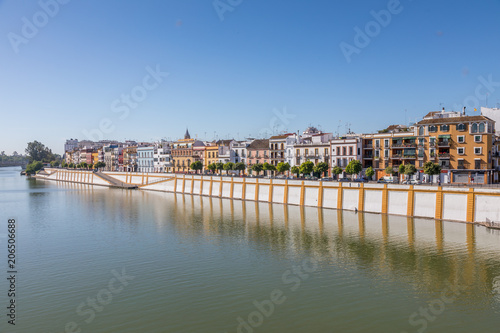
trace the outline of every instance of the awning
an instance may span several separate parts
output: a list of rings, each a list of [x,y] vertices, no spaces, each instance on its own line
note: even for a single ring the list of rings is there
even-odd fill
[[[415,137],[405,137],[402,139],[407,140],[413,140],[417,138]]]
[[[449,139],[451,139],[451,135],[439,135],[438,138]]]

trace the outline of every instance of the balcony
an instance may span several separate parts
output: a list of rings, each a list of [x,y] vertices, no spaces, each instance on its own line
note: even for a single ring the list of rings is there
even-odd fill
[[[450,146],[450,142],[447,140],[442,140],[444,141],[439,141],[437,144],[438,147],[448,147]]]
[[[409,155],[397,154],[393,154],[391,158],[392,159],[416,159],[416,155]]]
[[[415,143],[403,143],[397,142],[399,143],[394,143],[392,144],[392,148],[416,148],[417,144]]]
[[[450,153],[439,153],[438,156],[439,159],[449,159],[450,157]]]
[[[373,149],[373,145],[371,144],[366,144],[368,145],[364,145],[363,148],[364,149]]]
[[[373,155],[365,155],[364,154],[363,159],[373,159]]]

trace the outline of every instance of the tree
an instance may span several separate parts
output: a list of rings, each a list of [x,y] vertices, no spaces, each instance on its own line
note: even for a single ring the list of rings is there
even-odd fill
[[[367,178],[372,179],[373,175],[374,177],[375,172],[371,166],[369,167],[365,170],[365,174]]]
[[[314,167],[313,171],[318,174],[319,174],[319,177],[323,176],[324,174],[328,172],[329,167],[328,163],[324,162],[320,162]]]
[[[423,169],[424,173],[429,175],[430,176],[440,174],[441,170],[441,169],[440,165],[432,162],[433,161],[429,161],[425,163],[424,164]]]
[[[34,161],[40,161],[48,163],[53,160],[55,159],[53,154],[51,150],[41,143],[35,140],[36,141],[30,142],[29,142],[25,151],[28,155],[29,161],[30,163]]]
[[[274,169],[275,171],[275,169],[274,165],[272,165],[267,162],[266,161],[263,165],[263,170],[266,171],[271,171],[271,173]]]
[[[216,164],[214,163],[212,163],[208,165],[207,168],[209,170],[213,172],[211,173],[215,173],[215,171],[217,168]]]
[[[52,167],[58,167],[59,166],[59,162],[57,161],[51,161],[50,164]]]
[[[203,166],[203,163],[200,161],[194,161],[196,162],[192,162],[190,166],[190,169],[195,170],[196,173],[198,173],[198,170],[202,170]]]
[[[243,171],[247,168],[246,167],[245,163],[241,162],[239,162],[235,164],[233,170],[239,171],[238,172],[238,174],[241,175],[241,171]]]
[[[258,176],[259,174],[263,169],[263,165],[259,163],[255,163],[257,164],[252,165],[251,169],[253,170],[251,171],[255,171]]]
[[[304,175],[308,174],[312,174],[310,173],[313,172],[314,167],[314,163],[310,161],[306,161],[302,163],[300,167],[300,173]]]
[[[337,177],[339,177],[337,176],[343,172],[342,168],[338,167],[340,166],[336,166],[332,169],[332,173],[336,175]]]
[[[223,167],[226,172],[227,175],[230,170],[233,170],[234,166],[234,163],[230,162],[228,162],[224,164]]]
[[[407,164],[405,167],[404,174],[410,176],[416,173],[417,171],[416,167],[412,164]]]
[[[66,161],[63,160],[61,163],[61,167],[65,168],[69,165],[66,163]]]
[[[95,163],[94,168],[98,169],[103,168],[107,165],[103,162],[98,161],[100,162]]]
[[[289,163],[279,162],[276,167],[276,169],[279,173],[283,173],[290,170],[290,166]]]
[[[361,162],[357,160],[351,160],[346,167],[345,171],[346,173],[352,175],[350,176],[355,175],[362,171],[362,167]]]
[[[35,174],[35,173],[43,168],[43,163],[40,161],[34,161],[27,165],[25,172],[28,175]]]
[[[400,164],[398,168],[398,172],[400,175],[404,174],[405,170],[405,165],[401,164]]]
[[[224,163],[220,162],[216,162],[218,163],[215,163],[216,167],[216,171],[217,169],[220,173],[224,168]]]
[[[291,167],[291,172],[297,176],[295,177],[299,177],[300,172],[300,168],[296,166],[292,166],[294,167]]]
[[[74,168],[75,166],[75,164],[73,163],[71,163],[67,166],[70,168]]]
[[[389,166],[387,166],[384,171],[385,171],[385,173],[389,175],[393,175],[394,174],[394,170],[393,167]]]

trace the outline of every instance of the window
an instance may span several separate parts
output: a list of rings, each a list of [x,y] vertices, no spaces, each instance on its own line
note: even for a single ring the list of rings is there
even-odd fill
[[[474,142],[482,142],[482,136],[480,135],[475,135],[474,138]]]
[[[319,155],[319,151],[317,147],[315,150],[315,156],[318,156]]]
[[[449,130],[449,125],[441,125],[440,128],[441,131],[444,132],[448,132]]]
[[[457,136],[457,142],[460,143],[465,143],[465,136]]]
[[[378,140],[375,140],[375,144],[376,148],[379,148],[380,146],[380,140],[376,139]]]
[[[477,123],[473,123],[471,127],[471,133],[477,133],[478,131],[478,125]]]
[[[474,153],[477,155],[481,155],[482,153],[482,147],[475,147],[474,149]]]
[[[338,155],[342,154],[340,152],[340,147],[337,147],[336,152],[337,150],[337,155]]]
[[[351,145],[349,148],[349,155],[353,155],[353,148]]]
[[[420,145],[424,145],[424,138],[419,138],[418,141],[419,146]]]
[[[324,155],[327,156],[328,156],[328,148],[324,148]]]
[[[420,126],[419,129],[419,136],[423,136],[424,135],[424,131],[425,127],[424,126]]]
[[[384,147],[389,147],[389,141],[390,140],[386,139],[384,141]]]
[[[485,131],[485,123],[480,123],[478,127],[478,132],[480,133],[484,133]]]
[[[433,125],[429,126],[429,132],[437,132],[437,127],[438,126]]]
[[[380,157],[380,153],[379,150],[375,150],[375,158],[379,158]]]
[[[346,155],[346,147],[342,147],[342,155]]]
[[[461,147],[457,148],[457,153],[460,155],[464,155],[465,153],[465,149],[464,147]]]
[[[307,158],[308,154],[308,149],[305,149],[305,155]]]
[[[298,149],[296,149],[296,157],[299,157],[300,155],[300,150]]]
[[[475,159],[475,167],[473,168],[477,169],[481,169],[481,160],[479,159]]]

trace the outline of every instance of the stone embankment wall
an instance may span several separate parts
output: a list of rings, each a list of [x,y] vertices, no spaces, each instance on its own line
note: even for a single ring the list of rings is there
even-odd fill
[[[139,189],[236,199],[318,207],[334,209],[356,210],[366,212],[431,218],[467,222],[500,221],[500,190],[492,189],[458,188],[416,185],[402,185],[363,183],[347,183],[249,178],[153,173],[104,172],[105,174],[127,184],[138,185]],[[104,181],[89,171],[73,171],[57,169],[45,169],[51,175],[43,178],[48,179],[102,185],[109,185]]]

